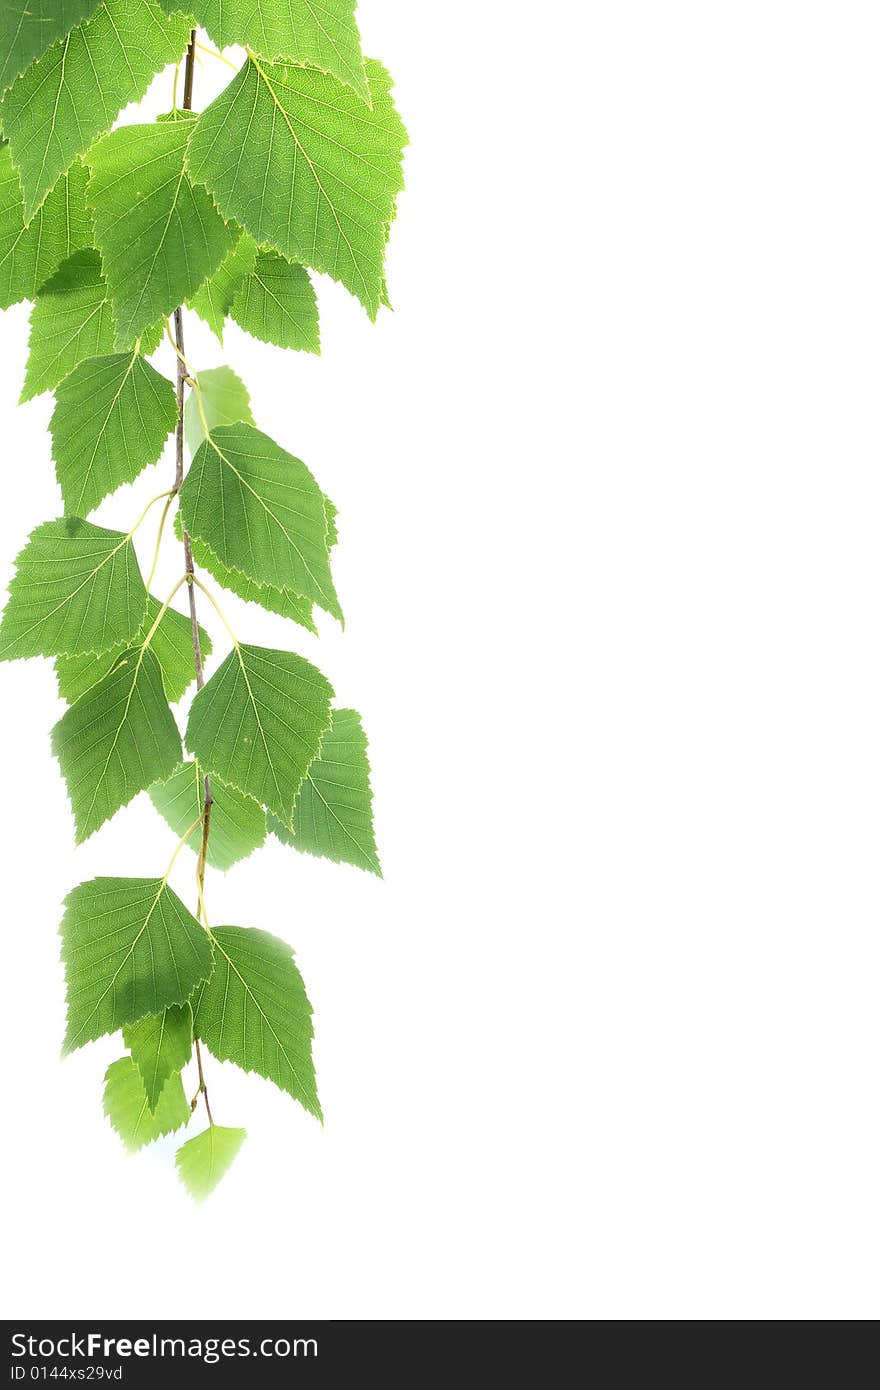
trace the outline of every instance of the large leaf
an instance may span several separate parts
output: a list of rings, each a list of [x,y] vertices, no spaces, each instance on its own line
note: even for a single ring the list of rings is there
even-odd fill
[[[207,31],[220,48],[236,45],[250,47],[266,58],[288,58],[300,64],[332,74],[355,90],[368,103],[369,97],[358,31],[354,16],[356,0],[187,0],[185,7]],[[171,13],[184,0],[159,0],[166,12]]]
[[[193,1017],[190,1002],[185,1002],[181,1005],[170,1005],[160,1013],[147,1015],[122,1029],[124,1041],[138,1070],[149,1109],[155,1111],[169,1079],[180,1072],[190,1059],[192,1051]]]
[[[265,839],[267,827],[265,810],[251,797],[215,776],[210,780],[212,801],[206,862],[219,869],[226,870],[261,846]],[[204,791],[204,776],[197,762],[186,762],[167,779],[150,787],[149,793],[155,807],[178,836],[182,836],[202,811]],[[188,842],[195,854],[201,849],[201,838],[194,837]]]
[[[0,93],[55,41],[92,14],[100,0],[0,0]]]
[[[158,661],[167,700],[173,703],[180,700],[195,678],[191,618],[168,607],[151,639],[150,650]],[[162,606],[154,596],[148,595],[146,615],[134,642],[125,641],[99,655],[91,654],[58,657],[55,664],[60,695],[71,705],[110,672],[130,645],[137,645],[144,640],[158,617]],[[209,634],[200,625],[199,632],[202,656],[207,657],[213,651]]]
[[[179,1176],[192,1197],[200,1202],[211,1194],[229,1169],[246,1137],[246,1130],[223,1127],[212,1124],[208,1129],[185,1143],[177,1152],[176,1160]]]
[[[194,179],[206,183],[224,216],[238,221],[260,243],[267,243],[286,257],[332,275],[360,299],[373,319],[384,298],[384,252],[398,194],[403,186],[401,160],[407,134],[390,98],[391,79],[380,64],[369,60],[367,67],[373,110],[369,111],[352,91],[324,74],[283,63],[272,64],[251,58],[229,86],[203,113],[191,140],[188,160]]]
[[[62,952],[67,984],[68,1025],[63,1049],[65,1053],[172,1004],[182,1004],[212,969],[211,940],[164,879],[96,878],[75,888],[67,897],[61,926]]]
[[[191,392],[186,402],[184,413],[185,438],[192,457],[206,438],[206,431],[211,432],[219,426],[243,422],[254,424],[248,391],[245,385],[232,369],[226,366],[199,371],[197,389]]]
[[[253,268],[258,252],[257,245],[247,232],[241,232],[235,245],[217,269],[190,299],[190,306],[214,332],[222,343],[225,320],[241,281]],[[205,377],[206,372],[200,372],[200,380]]]
[[[312,1054],[312,1010],[290,946],[264,931],[226,926],[212,930],[215,958],[215,971],[193,999],[195,1032],[218,1059],[231,1061],[247,1071],[259,1073],[298,1100],[311,1113],[321,1119]]]
[[[0,308],[5,308],[24,299],[31,299],[63,262],[78,250],[93,245],[92,218],[85,199],[86,170],[80,161],[75,161],[66,175],[59,180],[29,224],[25,224],[19,177],[12,165],[8,145],[0,148]]]
[[[52,731],[52,748],[65,779],[75,819],[77,844],[87,838],[140,791],[170,775],[180,761],[182,749],[178,729],[167,702],[158,661],[148,648],[128,650],[111,671],[70,707]]]
[[[92,173],[87,195],[95,214],[95,238],[102,255],[106,280],[113,300],[117,329],[117,346],[125,346],[191,296],[218,267],[234,244],[235,232],[226,226],[204,188],[192,186],[184,171],[184,157],[194,118],[120,128],[93,146],[86,158]]]
[[[313,633],[317,633],[311,600],[288,590],[279,590],[267,585],[259,585],[239,572],[223,565],[210,549],[196,538],[190,538],[195,563],[209,571],[221,585],[245,601],[257,603],[266,610],[288,618]]]
[[[71,371],[87,359],[113,353],[116,336],[112,310],[98,252],[92,248],[78,252],[63,263],[38,294],[30,319],[29,353],[24,387],[21,394],[22,402],[58,386]]]
[[[0,103],[0,121],[23,186],[25,215],[29,220],[53,185],[77,157],[112,126],[121,108],[142,97],[156,72],[179,59],[189,39],[189,24],[183,16],[166,17],[153,0],[103,0],[91,18],[54,43],[8,90]]]
[[[258,584],[291,590],[312,599],[333,616],[342,617],[329,568],[328,524],[324,497],[308,467],[252,426],[244,422],[215,429],[197,451],[180,493],[181,516],[186,530],[209,546],[223,565],[237,570]]]
[[[206,771],[230,782],[289,823],[295,798],[310,764],[320,752],[322,736],[331,724],[330,702],[334,693],[328,681],[316,668],[295,653],[242,645],[235,648],[193,701],[186,736],[187,747]]]
[[[308,273],[304,266],[291,263],[274,251],[264,251],[259,254],[250,273],[243,277],[230,307],[230,315],[240,327],[259,340],[282,347],[319,353],[320,347],[317,301]]]
[[[324,734],[320,756],[310,766],[295,803],[290,829],[274,817],[270,818],[270,827],[282,841],[308,853],[338,862],[347,862],[382,877],[374,835],[367,742],[358,713],[350,709],[333,711],[333,727]]]
[[[123,484],[132,482],[144,468],[158,461],[177,416],[175,386],[134,352],[89,360],[80,364],[59,386],[50,426],[57,476],[67,512],[83,516],[95,508],[103,498]]]
[[[147,596],[130,537],[72,516],[42,524],[34,531],[16,561],[16,574],[10,585],[8,601],[0,625],[0,660],[36,656],[102,652],[121,642],[129,643],[136,635],[145,615]]]
[[[104,1113],[128,1150],[133,1152],[187,1124],[191,1116],[191,1107],[185,1095],[179,1073],[168,1079],[153,1109],[150,1105],[141,1075],[131,1057],[124,1057],[110,1065],[105,1076]]]

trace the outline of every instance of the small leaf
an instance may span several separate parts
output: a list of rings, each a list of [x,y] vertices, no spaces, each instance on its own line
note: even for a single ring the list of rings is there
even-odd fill
[[[82,516],[94,509],[105,496],[135,479],[144,468],[158,461],[177,418],[175,386],[135,353],[93,359],[80,364],[59,386],[50,426],[57,477],[67,511]]]
[[[249,424],[240,423],[216,428],[198,450],[179,494],[182,522],[187,531],[210,547],[223,565],[241,572],[256,583],[291,590],[312,599],[328,612],[341,619],[341,612],[330,572],[327,517],[323,494],[307,466]]]
[[[315,667],[294,653],[242,645],[233,650],[192,703],[186,738],[187,746],[205,770],[236,786],[289,822],[294,800],[311,762],[320,752],[322,736],[331,723],[330,701],[334,693],[328,681]]]
[[[204,188],[193,188],[184,171],[184,158],[190,134],[195,125],[194,119],[122,127],[93,145],[86,158],[92,172],[87,195],[95,215],[95,239],[103,257],[104,271],[113,301],[117,330],[117,347],[124,347],[190,297],[219,266],[234,244],[234,232],[226,226]]]
[[[112,312],[98,252],[87,248],[66,260],[39,292],[30,319],[29,352],[25,382],[21,395],[22,402],[58,386],[75,367],[90,358],[113,353],[116,333]]]
[[[198,375],[198,391],[190,393],[184,409],[186,443],[191,455],[195,454],[206,437],[202,414],[210,432],[220,426],[243,422],[254,425],[250,404],[250,397],[246,386],[231,368],[222,366],[217,368],[201,370]],[[201,399],[201,412],[198,408]]]
[[[241,328],[257,339],[280,347],[320,353],[317,300],[305,266],[291,263],[272,250],[260,253],[250,274],[242,279],[231,306],[230,315]]]
[[[60,179],[30,223],[26,227],[18,174],[12,165],[8,145],[0,149],[0,308],[5,308],[24,299],[32,299],[63,262],[78,250],[91,246],[93,241],[92,217],[85,200],[86,170],[77,160],[65,176]]]
[[[310,765],[295,803],[290,829],[275,817],[270,817],[270,827],[279,839],[299,850],[337,862],[347,862],[382,877],[374,836],[367,745],[359,714],[353,710],[333,710],[333,726],[324,735],[320,756]]]
[[[157,1101],[155,1107],[151,1110],[140,1074],[131,1057],[123,1057],[109,1066],[105,1076],[104,1113],[128,1150],[133,1152],[186,1125],[191,1117],[191,1107],[186,1098],[179,1073],[169,1078]]]
[[[179,1074],[192,1055],[193,1017],[190,1002],[179,1005],[170,1005],[160,1013],[147,1015],[123,1029],[123,1038],[138,1071],[149,1110],[153,1112],[167,1089],[166,1081]]]
[[[54,42],[92,14],[98,6],[99,0],[0,0],[0,93]]]
[[[289,945],[264,931],[223,926],[212,931],[215,953],[215,972],[193,999],[195,1031],[218,1060],[230,1060],[246,1071],[258,1073],[298,1100],[310,1113],[321,1119],[312,1054],[312,1009]]]
[[[332,74],[356,91],[363,101],[369,102],[360,38],[354,16],[356,0],[258,0],[189,0],[187,8],[220,48],[236,45],[252,48],[266,58],[288,58],[297,63]],[[159,0],[167,14],[183,0]]]
[[[225,320],[241,281],[253,268],[258,252],[257,245],[246,232],[241,232],[235,246],[228,254],[213,275],[209,277],[189,301],[190,306],[210,328],[222,343]],[[204,371],[199,374],[201,380],[208,374]]]
[[[178,702],[195,679],[195,673],[190,618],[168,607],[151,639],[150,650],[158,661],[166,697],[170,703]],[[145,639],[163,606],[154,596],[148,595],[146,616],[134,641],[126,641],[97,656],[93,654],[58,657],[55,664],[60,694],[71,705],[110,672],[130,645],[137,646]],[[203,657],[210,656],[213,647],[209,634],[199,626],[200,644]]]
[[[71,706],[52,731],[52,748],[65,779],[75,819],[77,844],[82,842],[142,790],[170,774],[180,761],[182,752],[178,728],[167,703],[158,662],[149,648],[129,650],[109,673]]]
[[[388,231],[403,184],[401,165],[406,132],[390,98],[391,79],[379,63],[368,61],[367,68],[373,111],[368,111],[357,96],[330,76],[290,64],[250,58],[236,78],[202,114],[191,139],[187,160],[194,179],[207,185],[224,217],[237,221],[261,244],[266,243],[286,257],[331,275],[361,300],[374,319],[385,294],[383,264]]]
[[[53,44],[8,90],[0,103],[0,119],[24,192],[25,217],[29,220],[51,188],[78,155],[82,155],[100,135],[109,130],[123,106],[142,97],[157,72],[180,57],[189,39],[189,24],[183,16],[167,19],[153,0],[104,0],[93,17]]]
[[[210,1195],[228,1171],[246,1137],[246,1130],[216,1126],[212,1124],[208,1129],[185,1143],[177,1152],[176,1163],[180,1177],[192,1197],[199,1202]]]
[[[71,516],[42,524],[34,531],[16,561],[16,574],[10,585],[8,601],[0,625],[0,660],[37,656],[104,652],[120,642],[131,643],[145,616],[147,596],[130,537]]]
[[[254,799],[215,776],[210,780],[212,801],[207,854],[207,863],[221,870],[226,870],[261,846],[266,836],[266,813]],[[178,836],[182,836],[202,811],[204,792],[204,777],[197,763],[186,762],[168,779],[150,786],[149,793],[155,807]],[[201,849],[201,838],[194,837],[188,843],[195,854]]]
[[[67,984],[68,1026],[63,1050],[65,1054],[89,1042],[172,1004],[182,1004],[213,968],[210,938],[163,879],[96,878],[75,888],[68,896],[61,928],[62,952]]]

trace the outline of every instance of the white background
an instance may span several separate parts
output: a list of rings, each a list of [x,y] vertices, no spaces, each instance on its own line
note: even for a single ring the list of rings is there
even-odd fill
[[[364,45],[389,63],[413,140],[388,269],[396,310],[373,327],[337,285],[321,283],[323,358],[281,353],[230,329],[225,353],[188,317],[195,366],[228,361],[249,381],[259,424],[308,462],[343,511],[336,575],[349,626],[313,638],[230,600],[236,626],[257,642],[295,642],[362,712],[370,737],[385,882],[274,846],[207,884],[212,919],[271,929],[294,943],[315,1009],[324,1130],[268,1083],[210,1062],[216,1118],[250,1131],[236,1166],[207,1205],[194,1208],[176,1180],[172,1141],[128,1160],[101,1114],[101,1075],[120,1047],[109,1040],[59,1062],[64,1010],[56,931],[65,892],[94,873],[161,874],[174,842],[143,796],[76,854],[65,792],[46,737],[61,710],[48,662],[3,666],[3,843],[4,1305],[7,1316],[305,1316],[387,1318],[873,1318],[878,1312],[878,846],[880,842],[880,411],[880,14],[875,4],[768,0],[518,4],[363,0]],[[3,578],[29,529],[60,510],[47,437],[49,398],[17,410],[28,314],[17,308],[2,327]],[[96,519],[123,525],[173,476],[170,449],[160,466],[106,502]],[[196,104],[228,74],[200,67]],[[173,882],[191,900],[192,862],[180,857]],[[170,588],[181,566],[172,546],[160,580]],[[169,74],[147,110],[168,106]]]

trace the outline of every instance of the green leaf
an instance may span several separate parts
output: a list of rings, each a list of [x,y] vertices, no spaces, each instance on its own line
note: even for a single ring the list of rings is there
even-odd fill
[[[67,512],[83,516],[95,508],[103,498],[123,484],[132,482],[145,467],[157,462],[176,423],[177,409],[175,387],[135,352],[90,360],[79,365],[59,386],[50,425],[57,476]]]
[[[224,217],[236,219],[260,243],[267,243],[287,258],[330,274],[360,299],[373,319],[383,299],[385,246],[398,195],[403,186],[401,160],[407,134],[390,98],[391,79],[381,65],[371,60],[366,64],[374,110],[368,111],[354,93],[326,75],[295,66],[249,59],[237,77],[203,113],[190,142],[188,164],[194,179],[207,185]]]
[[[172,773],[182,756],[179,732],[165,695],[159,663],[149,648],[129,650],[109,673],[72,705],[52,730],[52,751],[59,760],[75,818],[77,844],[82,842],[141,791]]]
[[[127,1149],[133,1152],[187,1124],[192,1112],[185,1095],[179,1073],[170,1078],[159,1096],[155,1107],[151,1110],[141,1076],[131,1057],[124,1057],[110,1065],[105,1075],[104,1112]]]
[[[59,385],[78,364],[90,358],[113,353],[116,335],[112,312],[98,252],[92,249],[78,251],[63,264],[39,292],[30,317],[29,354],[25,381],[20,400],[24,402]]]
[[[208,545],[224,566],[235,569],[256,582],[282,590],[290,589],[311,599],[340,620],[341,612],[330,572],[324,496],[307,466],[248,423],[217,427],[198,449],[179,495],[182,523],[188,532]]]
[[[292,620],[309,631],[316,634],[318,630],[313,617],[313,604],[311,600],[288,591],[277,590],[267,585],[259,585],[238,572],[223,565],[208,547],[195,538],[191,538],[192,552],[196,563],[209,571],[222,586],[245,601],[257,603],[266,610]]]
[[[0,627],[0,660],[106,651],[115,644],[133,640],[143,620],[148,599],[130,537],[72,516],[42,524],[34,531],[16,561],[16,574],[10,585],[9,597]]]
[[[67,897],[61,929],[62,953],[67,982],[68,1026],[63,1050],[66,1054],[85,1044],[172,1004],[182,1004],[212,969],[212,950],[209,937],[164,880],[135,878],[96,878],[75,888]]]
[[[261,846],[266,838],[266,814],[262,807],[249,796],[215,776],[211,780],[212,805],[206,862],[219,869],[226,870]],[[178,836],[182,836],[202,811],[204,788],[204,776],[196,762],[186,762],[167,780],[150,786],[149,793],[155,807]],[[202,842],[194,837],[188,843],[194,853],[198,853]]]
[[[155,1111],[169,1079],[180,1072],[189,1061],[192,1053],[193,1019],[191,1004],[187,1001],[180,1005],[170,1005],[160,1013],[147,1015],[123,1029],[123,1038],[138,1071],[150,1112]]]
[[[189,0],[187,8],[220,48],[236,45],[252,48],[267,59],[288,58],[299,64],[332,74],[355,91],[369,104],[370,96],[366,81],[360,38],[354,16],[356,0]],[[182,0],[159,0],[168,14]]]
[[[159,319],[188,299],[219,266],[233,246],[235,232],[226,226],[204,188],[193,188],[183,169],[187,142],[196,123],[194,119],[122,127],[93,146],[86,158],[92,173],[87,194],[95,216],[95,240],[102,254],[105,276],[112,296],[117,327],[117,346],[125,347]]]
[[[217,368],[203,370],[198,373],[198,395],[191,391],[185,406],[184,415],[186,443],[191,455],[195,454],[206,437],[205,422],[210,432],[219,426],[243,422],[253,425],[249,394],[245,385],[231,368],[222,366]],[[201,412],[199,408],[199,397],[201,401]]]
[[[205,770],[236,786],[287,822],[291,818],[294,799],[311,762],[320,752],[322,736],[331,724],[330,701],[334,694],[328,681],[315,667],[294,653],[245,645],[236,646],[192,703],[185,743]]]
[[[291,263],[274,251],[263,251],[259,255],[250,274],[243,279],[236,293],[230,310],[231,316],[240,327],[259,340],[282,347],[320,353],[317,300],[307,270],[301,265]]]
[[[190,618],[168,607],[163,615],[150,643],[150,649],[160,666],[166,697],[170,703],[178,702],[195,679],[195,672]],[[146,637],[163,606],[154,596],[148,594],[146,616],[133,642],[126,641],[99,655],[91,654],[58,657],[55,664],[60,695],[72,704],[110,672],[130,645],[139,645]],[[208,657],[213,649],[209,634],[200,626],[199,631],[202,656]]]
[[[0,93],[55,41],[92,14],[100,0],[0,0]]]
[[[78,250],[93,245],[92,218],[85,199],[87,172],[78,160],[57,183],[29,224],[25,225],[19,177],[12,165],[8,146],[0,147],[0,308],[5,308],[24,299],[34,299],[38,291],[65,260]]]
[[[53,44],[8,90],[0,103],[0,120],[23,188],[25,215],[29,220],[58,178],[112,125],[123,106],[143,97],[154,75],[168,64],[177,62],[189,40],[189,26],[185,17],[166,18],[153,0],[103,0],[93,17]]]
[[[312,1054],[312,1010],[290,946],[264,931],[227,926],[212,931],[215,954],[215,971],[193,999],[195,1032],[219,1060],[230,1060],[243,1069],[261,1075],[298,1100],[310,1113],[321,1119]]]
[[[253,268],[258,252],[257,246],[248,233],[242,231],[236,244],[217,269],[191,298],[189,302],[190,306],[212,330],[222,344],[225,319],[230,309],[240,282]],[[200,380],[208,373],[200,372]]]
[[[208,1129],[185,1143],[177,1152],[176,1163],[180,1177],[192,1197],[200,1202],[211,1194],[229,1169],[246,1137],[246,1130],[216,1126],[212,1124]]]
[[[374,836],[367,741],[357,711],[333,710],[333,724],[324,736],[320,755],[310,766],[295,803],[290,829],[275,817],[270,817],[270,827],[279,839],[299,850],[337,862],[347,862],[382,877]]]

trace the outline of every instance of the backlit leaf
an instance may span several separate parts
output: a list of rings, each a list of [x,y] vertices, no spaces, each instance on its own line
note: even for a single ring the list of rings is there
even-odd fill
[[[261,846],[266,838],[266,812],[252,797],[214,776],[210,780],[212,801],[207,853],[207,862],[218,869],[226,870]],[[188,828],[201,814],[204,795],[204,775],[196,762],[186,762],[167,779],[150,787],[149,793],[155,807],[178,836],[183,836]],[[193,836],[188,843],[195,854],[201,849],[201,837]]]
[[[127,1149],[133,1152],[187,1124],[192,1112],[184,1091],[179,1073],[169,1078],[157,1100],[155,1108],[151,1109],[141,1075],[131,1057],[124,1057],[110,1065],[105,1076],[104,1112]]]
[[[19,177],[12,165],[8,145],[0,149],[0,308],[5,308],[24,299],[32,299],[63,262],[77,251],[93,244],[92,216],[85,199],[87,172],[78,159],[55,186],[29,224],[25,225]]]
[[[259,340],[282,347],[319,353],[320,347],[317,300],[308,273],[304,266],[292,264],[274,251],[263,251],[258,256],[251,272],[241,280],[230,309],[230,315],[241,328]]]
[[[177,1152],[176,1160],[179,1176],[192,1197],[198,1201],[204,1200],[212,1193],[231,1166],[246,1137],[246,1130],[210,1125],[208,1129],[185,1143]]]
[[[160,1013],[147,1015],[122,1029],[124,1041],[138,1070],[149,1109],[155,1111],[170,1077],[179,1074],[192,1055],[193,1017],[190,1002],[181,1004],[168,1006]]]
[[[168,607],[151,639],[150,650],[158,661],[168,702],[174,703],[180,700],[195,678],[191,623],[190,617]],[[149,595],[144,620],[133,642],[126,641],[99,655],[91,654],[58,657],[55,664],[60,695],[72,704],[108,674],[130,645],[137,646],[143,641],[157,618],[162,606],[154,596]],[[210,656],[212,645],[209,634],[200,626],[199,631],[202,657]]]

